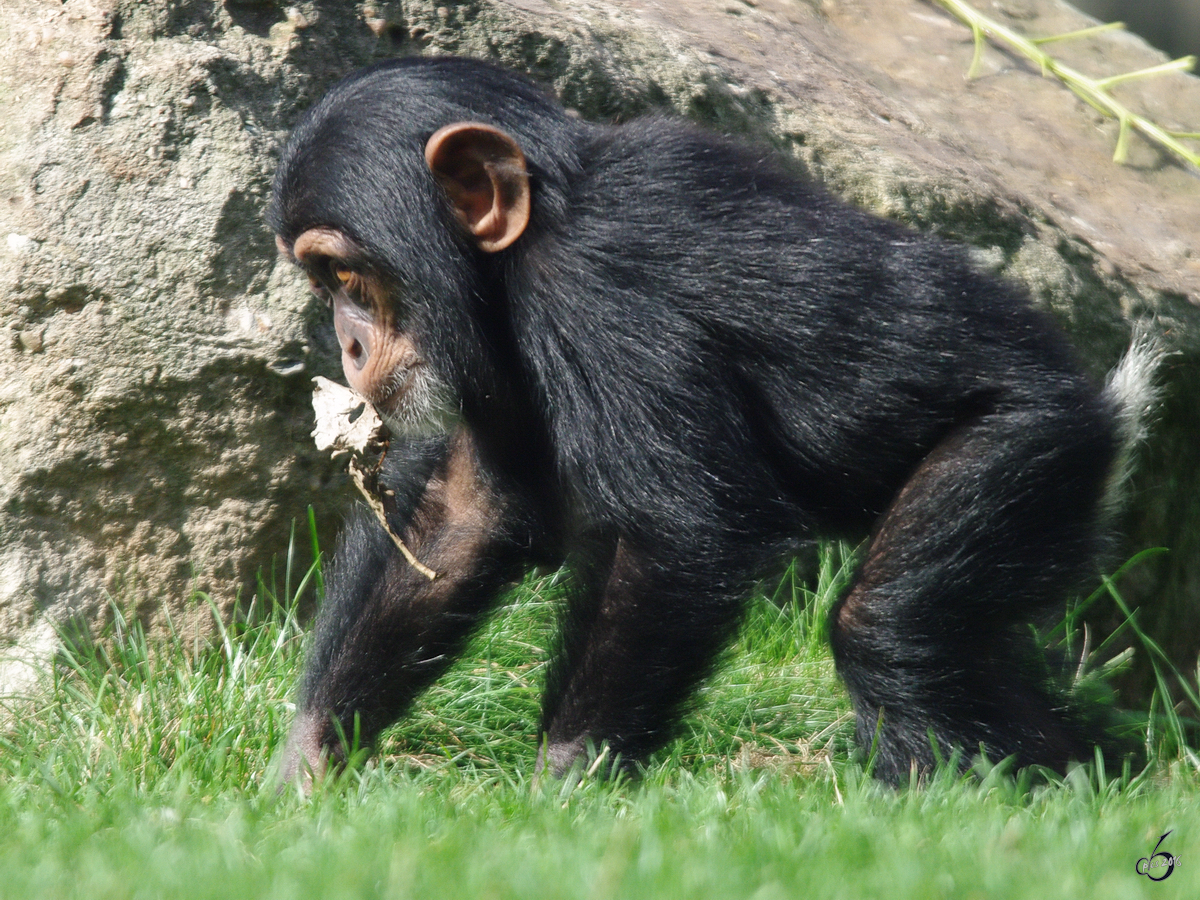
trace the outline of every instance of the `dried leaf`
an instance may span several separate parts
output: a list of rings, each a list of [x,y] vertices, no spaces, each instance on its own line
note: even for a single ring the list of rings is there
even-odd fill
[[[317,422],[312,435],[319,451],[331,451],[335,456],[339,453],[369,454],[378,452],[387,446],[388,438],[386,429],[381,418],[370,402],[354,391],[318,375],[314,380],[313,406]]]

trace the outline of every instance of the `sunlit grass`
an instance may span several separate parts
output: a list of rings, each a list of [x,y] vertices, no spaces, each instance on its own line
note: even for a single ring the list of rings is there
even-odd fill
[[[871,781],[851,746],[850,705],[834,674],[825,632],[826,612],[847,577],[837,548],[829,549],[810,587],[791,574],[752,603],[745,626],[673,741],[635,777],[599,778],[604,761],[561,780],[533,781],[540,693],[560,595],[556,575],[532,579],[515,588],[460,661],[382,741],[376,757],[321,785],[310,799],[290,789],[277,794],[268,772],[289,723],[305,638],[295,616],[299,594],[316,585],[316,574],[286,573],[278,596],[264,583],[247,618],[200,647],[177,638],[150,648],[140,628],[119,618],[107,639],[64,652],[37,703],[8,702],[16,717],[0,731],[0,896],[69,897],[885,897],[1191,896],[1200,885],[1194,847],[1200,846],[1200,793],[1184,718],[1158,715],[1147,725],[1152,761],[1145,774],[1084,766],[1062,779],[983,766],[963,778],[947,767],[918,790],[893,791]],[[1166,884],[1152,884],[1134,868],[1169,828],[1163,848],[1183,859]]]

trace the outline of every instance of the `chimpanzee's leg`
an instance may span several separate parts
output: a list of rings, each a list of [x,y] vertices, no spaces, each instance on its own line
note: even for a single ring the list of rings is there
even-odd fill
[[[738,624],[746,584],[730,577],[729,565],[706,565],[701,555],[690,556],[688,566],[678,564],[685,554],[656,547],[653,553],[636,550],[627,540],[614,540],[579,572],[582,596],[574,598],[564,625],[563,648],[551,677],[543,715],[545,755],[540,751],[538,768],[562,775],[592,740],[597,747],[604,742],[627,763],[641,758],[668,737],[680,706],[707,672]]]
[[[1098,548],[1098,506],[1114,455],[1114,439],[1097,404],[1082,400],[1053,409],[1002,412],[983,417],[951,434],[916,470],[878,526],[855,586],[831,613],[832,639],[837,667],[854,701],[859,744],[876,752],[875,775],[893,783],[906,781],[913,763],[922,771],[934,764],[933,740],[945,759],[956,746],[965,753],[964,763],[984,745],[992,760],[1015,754],[1018,765],[1041,764],[1061,769],[1071,759],[1090,759],[1093,742],[1064,697],[1048,682],[1045,663],[1026,624],[1064,599],[1086,574]]]
[[[397,508],[390,523],[417,559],[437,574],[433,581],[409,563],[371,513],[361,512],[347,527],[327,580],[326,597],[315,626],[313,644],[306,663],[298,707],[281,770],[284,780],[292,779],[305,763],[319,773],[327,756],[342,752],[334,721],[350,736],[358,719],[360,740],[369,744],[380,730],[398,717],[413,698],[446,668],[503,586],[521,575],[534,540],[531,521],[518,496],[504,489],[482,471],[469,436],[462,431],[449,440],[393,450],[408,453],[404,472],[384,472]]]

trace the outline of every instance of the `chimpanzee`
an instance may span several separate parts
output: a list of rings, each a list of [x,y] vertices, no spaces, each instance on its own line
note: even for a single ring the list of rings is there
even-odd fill
[[[747,592],[814,535],[868,538],[854,583],[830,613],[833,653],[856,710],[858,741],[874,753],[876,776],[899,783],[956,749],[1058,768],[1092,755],[1094,731],[1055,684],[1027,626],[1087,576],[1100,543],[1103,496],[1118,448],[1117,403],[1082,375],[1058,330],[1013,287],[976,272],[960,249],[846,206],[766,151],[660,116],[609,127],[578,120],[529,80],[478,60],[390,59],[344,78],[302,118],[281,155],[269,217],[279,246],[331,306],[347,381],[381,411],[396,433],[385,472],[392,529],[436,578],[409,564],[384,527],[366,514],[351,521],[331,567],[283,769],[288,778],[341,753],[338,731],[370,741],[446,668],[503,589],[534,565],[567,565],[574,578],[544,704],[538,769],[562,774],[594,741],[633,763],[663,742],[684,703],[736,628]]]

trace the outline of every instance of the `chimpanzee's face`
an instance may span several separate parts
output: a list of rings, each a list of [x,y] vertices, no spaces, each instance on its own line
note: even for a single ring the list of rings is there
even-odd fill
[[[313,291],[330,306],[341,352],[343,370],[350,386],[370,401],[394,432],[409,434],[444,429],[455,413],[453,391],[439,378],[422,352],[417,327],[400,293],[377,274],[358,245],[336,229],[313,228],[302,233],[290,247],[281,239],[276,240],[282,253],[296,262],[307,274]]]

